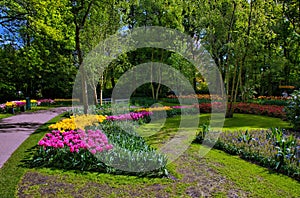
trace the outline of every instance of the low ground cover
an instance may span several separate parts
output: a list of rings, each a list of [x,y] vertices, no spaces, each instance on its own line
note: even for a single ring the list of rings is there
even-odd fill
[[[97,196],[104,197],[200,197],[202,196],[211,197],[297,197],[300,192],[300,184],[296,181],[286,176],[282,175],[272,174],[266,169],[247,162],[218,150],[211,150],[204,158],[200,158],[198,154],[201,145],[193,144],[186,152],[170,165],[170,168],[174,174],[172,178],[144,178],[133,176],[114,175],[101,173],[65,171],[49,169],[47,168],[27,171],[19,182],[16,194],[20,197],[38,196],[85,197]]]

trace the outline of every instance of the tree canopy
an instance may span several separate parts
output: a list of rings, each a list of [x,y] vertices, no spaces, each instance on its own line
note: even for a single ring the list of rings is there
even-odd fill
[[[18,97],[30,96],[35,97],[71,97],[73,81],[81,63],[86,55],[100,42],[119,31],[125,30],[129,31],[137,27],[148,26],[160,26],[172,28],[187,34],[203,45],[210,54],[218,67],[225,83],[226,91],[232,102],[236,100],[246,100],[254,95],[279,95],[282,91],[278,86],[287,85],[299,87],[300,43],[300,2],[296,0],[287,1],[273,0],[162,0],[155,1],[151,0],[134,1],[120,0],[90,0],[86,1],[76,0],[2,0],[0,4],[0,91],[0,100],[4,101]],[[99,80],[99,84],[87,84],[82,87],[91,86],[95,93],[95,103],[100,89],[107,93],[113,88],[122,74],[135,65],[151,61],[161,62],[171,65],[187,76],[196,91],[203,92],[203,86],[197,88],[200,80],[205,81],[192,65],[178,55],[161,49],[141,49],[120,55]],[[158,84],[152,84],[145,88],[150,91],[152,97],[159,97],[163,92]],[[86,81],[83,75],[82,82]]]

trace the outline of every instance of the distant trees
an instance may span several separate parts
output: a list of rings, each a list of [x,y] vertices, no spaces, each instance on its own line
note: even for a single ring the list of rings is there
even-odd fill
[[[21,90],[24,95],[36,97],[70,97],[74,78],[77,71],[85,56],[101,41],[120,30],[144,26],[162,26],[176,29],[189,35],[197,40],[208,50],[219,69],[224,80],[226,91],[230,98],[231,103],[237,100],[246,100],[254,95],[274,95],[279,94],[278,85],[287,85],[300,86],[299,72],[300,58],[300,23],[299,1],[295,0],[288,1],[260,0],[220,0],[216,1],[208,0],[161,0],[157,1],[147,0],[140,1],[110,0],[101,1],[97,0],[82,1],[74,0],[43,1],[37,0],[2,0],[0,4],[1,47],[0,52],[0,100],[10,97],[16,97]],[[146,62],[153,61],[163,62],[171,65],[187,76],[193,86],[197,88],[197,80],[202,78],[199,72],[177,54],[160,49],[141,49],[119,56],[99,78],[99,84],[91,84],[82,76],[83,87],[92,87],[94,94],[94,103],[98,102],[99,90],[112,89],[124,72],[135,65]],[[151,83],[149,87],[150,95],[154,98],[158,97],[162,87],[158,84]],[[227,115],[232,116],[232,109]]]

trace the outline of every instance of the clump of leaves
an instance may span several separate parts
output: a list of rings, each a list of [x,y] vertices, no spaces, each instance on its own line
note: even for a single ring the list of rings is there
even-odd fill
[[[287,105],[284,110],[285,110],[287,117],[287,118],[293,126],[295,130],[300,130],[300,90],[296,90],[289,96],[292,96],[288,99],[287,104]]]
[[[205,138],[206,134],[210,131],[210,127],[209,124],[206,123],[201,126],[201,130],[197,133],[195,138],[193,142],[193,143],[197,143],[202,144]]]
[[[281,166],[285,164],[285,160],[288,160],[290,163],[297,158],[298,153],[300,150],[298,152],[297,142],[297,140],[293,135],[287,136],[283,133],[284,130],[277,128],[271,128],[272,134],[271,139],[274,143],[272,144],[274,145],[277,152],[275,156],[276,164],[275,169],[277,169],[277,170],[281,168]]]

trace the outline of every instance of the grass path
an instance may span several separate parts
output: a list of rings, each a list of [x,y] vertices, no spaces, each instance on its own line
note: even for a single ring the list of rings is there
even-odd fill
[[[54,170],[48,168],[36,169],[29,169],[18,166],[26,153],[26,150],[35,144],[41,137],[46,125],[42,128],[25,142],[12,157],[9,162],[4,168],[0,169],[0,197],[12,197],[13,194],[20,198],[27,197],[199,197],[203,196],[210,197],[297,197],[300,193],[300,183],[286,176],[270,172],[266,169],[243,160],[235,156],[228,155],[222,151],[212,149],[208,154],[201,158],[199,155],[199,148],[206,148],[196,144],[190,145],[189,149],[175,161],[168,165],[171,177],[169,178],[140,178],[132,176],[126,176],[87,172]],[[166,124],[162,126],[159,132],[147,138],[148,142],[157,147],[172,137],[177,130],[179,118],[175,117],[167,120]],[[226,121],[225,125],[229,129],[237,129],[242,126],[242,118],[250,126],[249,120],[253,120],[253,126],[258,126],[264,128],[270,128],[275,123],[282,126],[288,125],[287,123],[265,117],[257,117],[265,120],[259,124],[257,120],[248,115],[237,115],[236,121]],[[208,118],[208,114],[200,118],[201,122],[206,122]],[[155,123],[143,128],[155,128]]]

